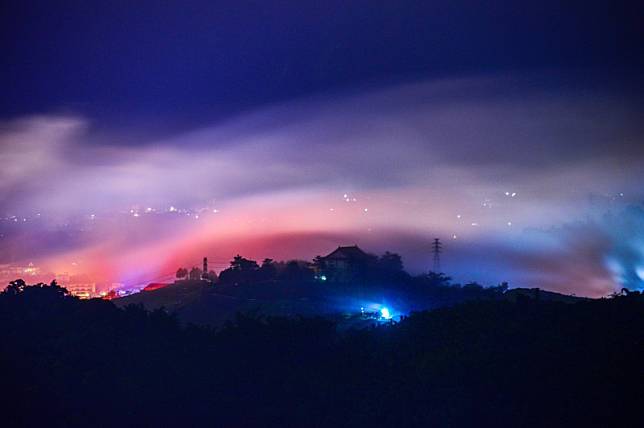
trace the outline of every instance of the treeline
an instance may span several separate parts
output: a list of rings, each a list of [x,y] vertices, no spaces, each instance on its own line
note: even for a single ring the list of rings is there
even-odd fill
[[[303,260],[276,261],[270,258],[264,259],[260,264],[255,260],[249,259],[237,254],[230,263],[229,267],[221,271],[218,276],[213,270],[204,275],[203,270],[196,267],[189,269],[182,267],[177,270],[176,278],[180,280],[194,280],[205,279],[215,283],[239,285],[275,281],[309,283],[326,278],[323,274],[327,268],[322,257],[318,256],[311,262]],[[362,283],[395,282],[404,282],[413,278],[403,268],[403,264],[401,256],[395,253],[386,252],[380,256],[366,253],[364,259],[353,262],[350,268],[353,274],[353,281]]]
[[[344,281],[333,281],[323,258],[318,256],[311,262],[301,260],[277,261],[267,258],[260,263],[237,254],[231,261],[229,267],[221,271],[218,276],[212,271],[205,277],[201,269],[194,267],[190,270],[181,267],[177,273],[178,280],[205,280],[218,286],[241,286],[236,292],[252,296],[259,293],[263,296],[278,295],[285,298],[291,295],[304,296],[312,296],[316,295],[361,293],[404,294],[409,298],[417,298],[418,308],[426,309],[455,304],[474,299],[498,299],[508,290],[508,284],[504,282],[494,286],[484,286],[476,282],[461,284],[453,282],[452,278],[443,273],[430,272],[418,275],[412,275],[405,271],[401,256],[395,253],[386,252],[380,256],[369,254],[363,259],[351,266],[351,278]]]
[[[446,426],[642,426],[641,396],[644,350],[644,298],[638,294],[567,304],[522,298],[515,302],[499,300],[479,300],[449,308],[416,313],[397,323],[339,333],[334,322],[319,318],[263,318],[259,316],[242,316],[218,329],[183,325],[164,311],[148,312],[135,305],[120,309],[105,300],[80,301],[55,284],[31,286],[15,281],[0,296],[0,364],[5,397],[2,401],[2,418],[11,426]]]

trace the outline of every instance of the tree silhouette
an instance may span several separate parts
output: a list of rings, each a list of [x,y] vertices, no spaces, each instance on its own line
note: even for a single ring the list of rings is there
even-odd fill
[[[192,281],[196,281],[201,279],[202,277],[203,271],[200,269],[196,267],[192,267],[189,273],[189,279]]]
[[[222,271],[219,276],[219,281],[224,284],[242,284],[240,283],[248,284],[257,281],[259,277],[259,266],[256,261],[245,258],[237,254],[230,263],[230,267]]]
[[[231,269],[244,272],[256,271],[255,270],[259,269],[257,262],[253,260],[247,259],[237,254],[230,263]]]
[[[435,286],[447,286],[451,285],[452,278],[448,276],[443,273],[438,273],[431,271],[424,277],[428,285]]]
[[[387,251],[378,259],[378,267],[385,272],[396,273],[403,271],[403,264],[401,256],[398,254]]]
[[[213,283],[217,282],[218,278],[218,277],[215,271],[211,270],[208,273],[204,274],[203,278],[208,281],[212,283]]]
[[[277,269],[276,264],[273,259],[267,258],[264,259],[260,268],[259,269],[259,276],[260,280],[264,281],[273,280],[277,277]]]
[[[65,296],[70,295],[67,289],[58,285],[56,279],[52,280],[50,284],[42,283],[42,282],[28,286],[23,279],[16,279],[18,280],[11,281],[2,293],[8,295],[18,295],[26,292],[28,293],[33,292],[34,289],[45,289],[45,292],[52,294],[50,295]]]
[[[318,255],[313,260],[313,261],[312,265],[316,272],[323,272],[326,268],[326,264],[324,259],[322,256]]]
[[[288,282],[310,282],[313,278],[313,272],[311,268],[304,262],[299,262],[295,260],[290,260],[292,261],[287,262],[285,267],[283,271],[281,272],[280,277],[284,280]]]
[[[3,293],[7,294],[8,295],[16,295],[22,293],[27,285],[23,279],[17,279],[12,281],[11,281],[8,286],[4,289]]]
[[[188,270],[182,267],[178,269],[176,273],[176,278],[179,279],[185,279],[188,275]]]
[[[28,284],[14,280],[0,296],[0,332],[2,380],[13,399],[0,402],[2,414],[14,426],[87,426],[100,419],[102,426],[122,426],[124,414],[133,426],[205,426],[215,420],[223,426],[309,426],[314,414],[316,426],[549,426],[620,426],[640,426],[639,394],[641,379],[639,367],[644,356],[644,295],[634,293],[609,299],[583,300],[570,304],[527,298],[513,302],[501,299],[478,300],[433,311],[415,312],[398,322],[347,329],[338,324],[344,317],[331,319],[298,317],[277,318],[255,313],[242,314],[216,329],[184,324],[161,308],[151,312],[133,304],[119,310],[112,301],[96,299],[83,301],[65,294],[57,284]],[[437,286],[441,291],[479,290],[474,283],[461,287]],[[294,270],[298,262],[286,264]]]

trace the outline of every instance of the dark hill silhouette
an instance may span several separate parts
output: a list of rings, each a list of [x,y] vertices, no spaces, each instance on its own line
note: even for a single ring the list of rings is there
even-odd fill
[[[112,300],[117,306],[122,307],[132,304],[139,304],[149,310],[163,309],[170,313],[176,314],[181,321],[217,326],[228,320],[234,319],[237,313],[260,312],[268,316],[325,315],[332,315],[343,311],[336,303],[346,298],[348,292],[344,290],[338,294],[331,288],[323,292],[309,288],[311,284],[293,284],[274,281],[262,281],[250,284],[238,285],[210,285],[203,281],[188,281],[180,281],[163,288],[143,293],[139,293]],[[356,304],[354,310],[359,312],[359,305]]]
[[[277,262],[271,259],[265,259],[262,264],[237,254],[230,263],[230,267],[220,272],[218,277],[213,272],[210,280],[203,281],[200,269],[193,268],[195,275],[189,275],[186,268],[178,268],[177,281],[173,284],[114,300],[115,304],[122,307],[132,304],[140,304],[149,310],[163,309],[178,316],[184,322],[218,325],[233,318],[237,312],[257,311],[270,316],[322,315],[355,314],[361,312],[362,308],[383,305],[396,307],[396,314],[447,306],[474,299],[499,299],[507,289],[507,284],[486,288],[476,283],[461,285],[451,283],[451,278],[441,273],[430,273],[413,277],[404,271],[402,259],[398,254],[387,252],[380,257],[366,253],[356,246],[340,247],[325,257],[318,256],[311,262],[296,260]]]
[[[587,299],[588,298],[569,295],[567,295],[550,291],[543,290],[538,288],[516,288],[506,291],[504,294],[504,298],[511,301],[515,301],[522,298],[527,298],[546,301],[556,301],[566,303],[574,303],[578,301]]]
[[[117,306],[124,307],[130,304],[140,304],[148,310],[163,309],[178,316],[181,321],[217,326],[226,321],[233,319],[236,313],[257,311],[270,316],[323,315],[356,314],[365,306],[380,304],[393,307],[397,314],[449,306],[471,300],[490,300],[528,298],[574,302],[580,298],[537,289],[515,289],[509,291],[506,283],[493,287],[484,287],[477,283],[453,284],[449,275],[431,272],[414,277],[405,272],[399,255],[387,252],[379,257],[365,253],[356,246],[341,247],[324,257],[316,257],[312,263],[301,261],[277,262],[266,258],[261,264],[238,255],[230,262],[230,267],[221,272],[217,283],[201,280],[201,271],[191,279],[179,279],[174,284],[145,288],[148,291],[113,300]],[[187,269],[179,268],[177,278],[188,278]],[[340,265],[348,267],[343,273],[338,270]]]
[[[205,292],[208,286],[205,282],[198,280],[181,280],[163,287],[149,289],[146,291],[115,299],[114,302],[119,306],[123,307],[132,304],[141,304],[148,309],[153,310],[163,307],[170,312],[175,312],[201,297]]]
[[[638,293],[597,300],[581,300],[571,304],[532,298],[476,300],[427,312],[415,313],[398,323],[341,332],[333,321],[320,318],[266,318],[257,314],[241,316],[217,329],[182,325],[164,311],[149,312],[132,305],[120,309],[111,302],[97,299],[83,301],[68,295],[63,288],[41,284],[31,288],[21,282],[0,295],[0,363],[5,399],[0,401],[2,418],[12,426],[419,426],[459,427],[480,426],[542,427],[547,426],[641,426],[643,421],[640,404],[644,350],[644,296]]]
[[[584,298],[541,290],[520,288],[505,291],[504,287],[488,289],[476,285],[436,287],[432,290],[394,290],[381,286],[373,286],[366,289],[351,289],[344,285],[337,287],[330,285],[312,287],[295,285],[288,287],[278,282],[262,282],[240,286],[218,285],[214,287],[202,281],[183,280],[161,288],[112,300],[117,306],[122,307],[132,304],[139,304],[149,310],[163,309],[177,315],[178,319],[187,322],[217,326],[228,320],[232,320],[240,312],[244,313],[257,311],[269,316],[332,316],[359,312],[362,302],[376,301],[383,296],[389,296],[387,300],[395,308],[411,310],[433,309],[475,299],[515,300],[522,299],[538,299],[568,303],[573,303]]]

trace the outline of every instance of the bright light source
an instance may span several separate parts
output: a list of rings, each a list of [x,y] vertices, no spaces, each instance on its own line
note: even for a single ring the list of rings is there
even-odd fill
[[[390,319],[392,318],[389,310],[387,307],[383,307],[380,311],[381,313],[381,317],[384,319]]]
[[[325,275],[321,275],[320,278],[320,280],[325,281],[327,280],[327,277]]]

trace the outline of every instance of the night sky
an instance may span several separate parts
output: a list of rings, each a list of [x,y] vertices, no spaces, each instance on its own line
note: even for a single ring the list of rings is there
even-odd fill
[[[67,1],[4,1],[0,7],[0,48],[2,52],[0,119],[0,263],[34,263],[54,272],[85,272],[98,279],[133,285],[163,278],[182,265],[196,265],[205,254],[220,268],[236,253],[256,258],[309,258],[355,243],[372,252],[394,251],[403,255],[407,269],[415,274],[431,268],[431,239],[438,237],[444,241],[443,269],[459,281],[500,282],[592,296],[605,295],[622,287],[644,288],[644,26],[644,15],[634,2],[398,1],[332,1],[234,1]]]

